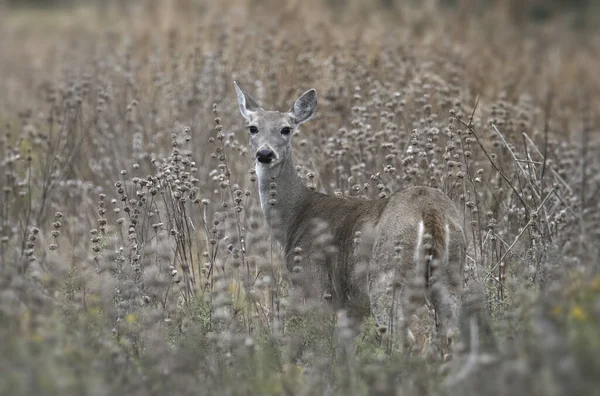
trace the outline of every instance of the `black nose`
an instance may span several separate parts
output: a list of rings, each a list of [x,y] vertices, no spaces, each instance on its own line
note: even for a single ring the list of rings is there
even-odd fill
[[[272,162],[275,158],[275,154],[272,150],[268,149],[261,149],[257,151],[256,156],[257,160],[262,163],[268,163]]]

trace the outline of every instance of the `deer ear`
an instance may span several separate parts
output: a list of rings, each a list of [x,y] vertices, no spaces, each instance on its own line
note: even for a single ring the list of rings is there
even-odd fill
[[[311,89],[306,92],[296,100],[290,112],[293,116],[297,124],[303,123],[309,120],[313,116],[316,111],[317,107],[317,94],[315,89]]]
[[[238,85],[234,80],[233,82],[236,91],[237,99],[239,107],[241,113],[244,118],[249,119],[250,115],[261,108],[257,103],[251,96],[238,86]]]

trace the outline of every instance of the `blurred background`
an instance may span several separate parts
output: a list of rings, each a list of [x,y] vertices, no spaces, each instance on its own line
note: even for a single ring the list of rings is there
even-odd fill
[[[511,16],[516,23],[541,22],[567,16],[571,17],[574,27],[582,28],[591,26],[597,17],[599,6],[597,1],[591,0],[319,0],[325,5],[337,11],[355,7],[372,10],[379,8],[387,11],[395,9],[399,11],[402,7],[420,5],[427,8],[438,7],[480,13],[502,10]],[[126,6],[138,0],[2,0],[0,3],[12,8],[40,7],[38,8],[73,7],[92,4],[99,7],[109,7],[113,5]],[[269,3],[276,5],[283,5],[286,1],[251,0],[242,2],[258,5]],[[201,0],[171,0],[175,3],[184,4],[202,3]],[[158,3],[158,0],[142,0],[150,5]],[[287,0],[288,4],[295,2]]]

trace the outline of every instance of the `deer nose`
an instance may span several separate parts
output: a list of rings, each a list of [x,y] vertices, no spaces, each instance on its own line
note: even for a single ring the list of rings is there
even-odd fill
[[[258,162],[267,164],[272,162],[275,158],[275,154],[272,149],[263,148],[259,150],[258,150],[256,154],[256,158]]]

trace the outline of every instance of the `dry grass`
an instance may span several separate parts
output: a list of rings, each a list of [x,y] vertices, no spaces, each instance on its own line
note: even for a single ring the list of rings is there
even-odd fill
[[[514,19],[515,8],[504,1],[484,10],[472,1],[444,9],[433,2],[407,2],[403,7],[354,1],[210,1],[121,1],[44,11],[1,8],[0,43],[0,125],[0,394],[35,394],[367,394],[564,395],[597,393],[600,366],[600,237],[600,150],[597,131],[600,111],[599,31],[572,27],[581,15],[571,12],[542,23]],[[342,312],[328,312],[326,304],[306,305],[289,294],[289,275],[262,219],[245,131],[231,82],[235,77],[266,107],[287,109],[296,96],[313,86],[319,93],[319,112],[295,137],[295,154],[300,173],[319,190],[374,198],[410,185],[437,185],[463,208],[470,242],[465,283],[482,283],[487,301],[469,300],[476,315],[490,315],[499,349],[487,349],[489,332],[475,325],[465,331],[472,351],[442,362],[431,345],[431,311],[414,306],[418,343],[412,352],[384,355],[373,323],[364,323],[362,334],[351,334]]]

